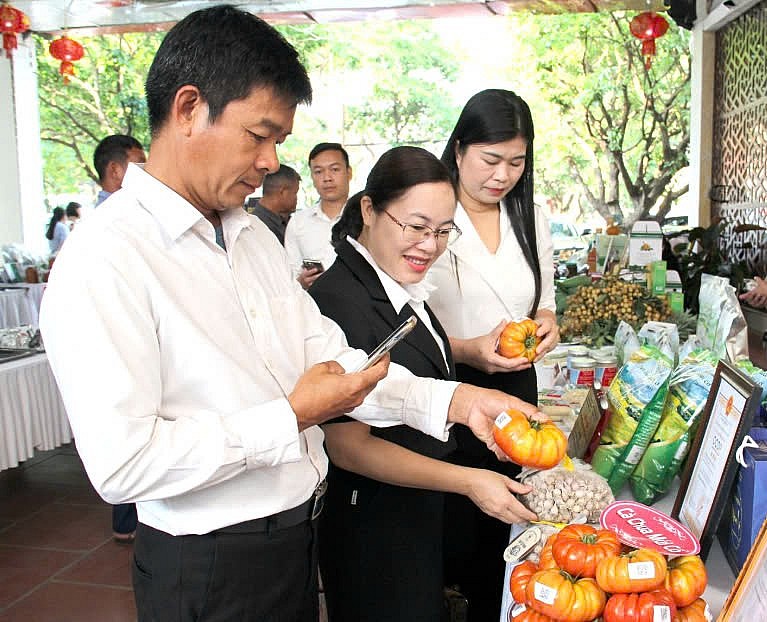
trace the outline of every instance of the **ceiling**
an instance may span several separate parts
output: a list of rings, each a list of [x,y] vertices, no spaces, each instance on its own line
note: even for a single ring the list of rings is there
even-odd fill
[[[343,21],[386,20],[396,19],[495,16],[503,16],[512,11],[529,11],[539,13],[586,12],[630,9],[646,11],[649,5],[656,10],[663,10],[663,0],[403,0],[228,0],[233,4],[258,15],[271,23],[329,23]],[[30,17],[32,31],[47,33],[58,33],[65,29],[78,29],[81,35],[134,31],[166,30],[174,23],[195,10],[220,3],[208,0],[12,0],[12,4]]]

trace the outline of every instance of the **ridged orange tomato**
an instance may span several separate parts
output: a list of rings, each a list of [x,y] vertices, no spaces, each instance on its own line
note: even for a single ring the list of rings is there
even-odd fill
[[[677,620],[674,622],[712,622],[713,617],[705,600],[699,598],[691,604],[685,607],[679,608],[677,612]]]
[[[560,568],[575,576],[586,577],[595,577],[598,563],[604,559],[619,556],[621,545],[616,535],[611,531],[603,529],[598,530],[588,525],[572,524],[566,526],[557,534],[553,544],[552,551],[554,559]]]
[[[599,616],[603,611],[606,601],[606,596],[603,590],[599,587],[594,579],[588,578],[576,579],[564,571],[558,570],[542,570],[532,576],[526,588],[526,595],[528,606],[560,622],[590,622]]]
[[[607,592],[614,594],[619,593],[635,593],[653,590],[663,586],[665,581],[667,570],[666,560],[661,553],[652,549],[642,548],[617,557],[603,559],[597,566],[596,579],[600,587]]]
[[[541,422],[527,418],[522,412],[510,409],[496,418],[493,432],[495,441],[502,451],[513,461],[519,465],[543,469],[548,469],[558,464],[564,456],[567,448],[567,437],[557,426],[550,422]]]
[[[549,617],[532,609],[528,608],[524,610],[524,611],[513,617],[509,613],[509,622],[557,622]]]
[[[677,610],[672,595],[665,589],[661,589],[641,593],[617,594],[610,597],[606,604],[603,615],[604,622],[655,622],[657,612],[656,607],[668,607],[668,620],[676,620]]]
[[[507,358],[512,358],[523,357],[532,363],[536,357],[536,350],[541,340],[536,334],[539,327],[532,319],[526,319],[519,322],[509,322],[503,330],[500,336],[497,350],[499,354]]]
[[[550,569],[560,569],[554,558],[552,549],[553,543],[556,538],[556,534],[549,537],[543,547],[540,553],[538,566],[539,570]]]
[[[510,576],[509,585],[510,591],[516,603],[525,603],[525,589],[531,577],[538,569],[537,565],[530,561],[526,560],[516,566],[513,570]]]
[[[691,604],[703,594],[707,585],[707,574],[705,566],[698,555],[688,555],[674,558],[668,562],[668,570],[665,585],[674,598],[677,607],[684,607]]]

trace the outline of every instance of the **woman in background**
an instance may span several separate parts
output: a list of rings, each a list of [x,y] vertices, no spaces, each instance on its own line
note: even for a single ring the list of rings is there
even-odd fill
[[[66,215],[69,222],[70,232],[81,218],[81,204],[74,202],[70,202],[66,208]]]
[[[49,241],[49,250],[51,255],[57,254],[69,234],[69,228],[67,224],[67,217],[64,209],[60,207],[55,207],[46,232],[46,237]]]
[[[457,493],[502,524],[535,518],[511,494],[530,490],[493,471],[465,468],[442,461],[454,447],[453,441],[441,442],[405,426],[373,428],[345,417],[323,426],[330,461],[327,496],[319,527],[320,564],[330,622],[365,622],[419,620],[438,622],[443,616],[442,531],[445,491]],[[415,329],[391,350],[391,360],[419,376],[453,380],[454,366],[447,336],[426,303],[430,288],[422,282],[431,265],[461,233],[453,221],[456,203],[455,191],[448,171],[436,157],[419,147],[397,147],[385,153],[371,170],[364,190],[350,199],[331,235],[338,259],[309,289],[323,314],[338,322],[351,346],[371,351],[395,328],[414,313],[418,319]],[[529,413],[535,410],[520,403]]]
[[[555,315],[553,250],[547,218],[533,203],[533,124],[529,107],[518,95],[508,90],[492,89],[475,94],[466,104],[447,143],[442,158],[458,187],[458,202],[455,221],[464,234],[435,264],[428,281],[437,287],[431,298],[433,310],[448,334],[456,363],[457,380],[485,387],[499,389],[532,404],[537,404],[537,386],[534,368],[524,357],[506,359],[495,352],[499,336],[507,321],[529,317],[539,323],[537,361],[559,342]],[[447,500],[446,535],[446,582],[457,586],[469,601],[469,619],[473,622],[498,620],[505,568],[502,553],[509,540],[509,526],[482,513],[460,496],[450,495]],[[498,461],[492,453],[456,429],[457,451],[450,459],[460,465],[494,470],[512,477],[518,473],[518,466]]]

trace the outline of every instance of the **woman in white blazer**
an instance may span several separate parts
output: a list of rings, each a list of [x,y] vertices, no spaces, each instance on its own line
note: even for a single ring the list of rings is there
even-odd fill
[[[555,316],[553,251],[547,218],[533,203],[533,123],[528,105],[512,91],[492,89],[475,94],[466,104],[447,143],[442,159],[457,182],[459,203],[454,221],[464,234],[435,263],[427,278],[436,286],[429,303],[447,332],[455,360],[458,380],[505,391],[533,404],[537,402],[536,376],[533,366],[524,358],[506,359],[495,352],[498,338],[507,321],[530,317],[539,324],[538,335],[543,339],[536,353],[539,359],[558,343],[559,333]],[[469,601],[469,621],[474,622],[499,618],[504,569],[502,553],[509,536],[509,526],[483,515],[455,495],[448,499],[446,522],[446,578],[449,585],[457,585]],[[513,477],[516,473],[514,465],[499,462],[491,452],[457,430],[458,449],[454,461],[465,466],[489,468]]]

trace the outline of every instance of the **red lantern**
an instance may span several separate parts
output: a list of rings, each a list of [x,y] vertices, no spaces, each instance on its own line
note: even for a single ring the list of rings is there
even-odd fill
[[[645,58],[645,68],[650,69],[652,58],[656,52],[655,39],[659,38],[667,32],[669,25],[666,19],[660,15],[654,12],[644,12],[635,16],[630,23],[630,28],[631,34],[642,41],[642,54]]]
[[[0,9],[0,30],[3,36],[3,46],[7,58],[11,58],[13,50],[17,48],[17,39],[16,35],[24,32],[29,29],[29,21],[26,15],[21,11],[4,2]]]
[[[63,78],[64,83],[68,84],[70,76],[73,76],[75,72],[73,62],[81,59],[84,53],[83,48],[81,44],[64,35],[60,38],[53,41],[50,45],[49,50],[52,56],[58,60],[62,61],[60,67],[59,71]]]

